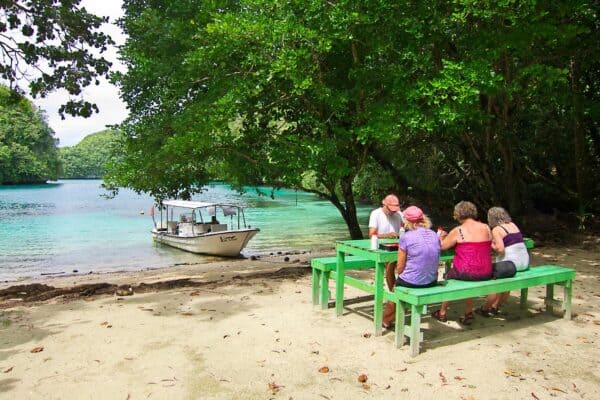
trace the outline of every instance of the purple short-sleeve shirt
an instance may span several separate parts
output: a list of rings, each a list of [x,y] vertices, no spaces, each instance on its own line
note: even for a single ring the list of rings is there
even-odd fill
[[[407,254],[406,265],[404,270],[399,277],[406,282],[416,285],[427,285],[437,280],[440,251],[440,241],[436,233],[430,229],[420,227],[414,230],[409,230],[399,238],[399,248],[403,249]]]

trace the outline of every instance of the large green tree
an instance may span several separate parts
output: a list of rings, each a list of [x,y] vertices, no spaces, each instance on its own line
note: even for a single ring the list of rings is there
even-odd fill
[[[356,195],[378,196],[391,189],[424,203],[445,205],[467,197],[481,205],[504,204],[513,212],[546,201],[538,193],[562,193],[561,207],[597,201],[599,189],[593,175],[599,169],[597,146],[597,60],[585,55],[597,52],[597,18],[593,3],[583,1],[561,2],[522,2],[424,1],[414,2],[370,1],[162,1],[124,1],[126,13],[121,25],[130,37],[121,51],[129,72],[116,76],[132,115],[124,124],[126,157],[106,179],[109,186],[123,185],[161,197],[190,194],[209,179],[219,177],[240,185],[270,183],[311,190],[327,198],[340,210],[353,237],[361,236],[354,209]]]
[[[372,143],[389,134],[389,127],[377,126],[377,110],[390,99],[393,65],[397,60],[390,50],[399,45],[393,33],[398,26],[399,8],[389,4],[370,5],[345,3],[252,1],[216,4],[214,9],[206,9],[206,2],[165,3],[153,2],[140,10],[138,2],[125,2],[126,15],[123,26],[130,38],[122,52],[129,72],[118,79],[133,115],[123,129],[129,134],[128,157],[114,176],[121,179],[114,182],[150,192],[158,196],[175,195],[218,174],[234,184],[277,184],[309,190],[328,198],[341,212],[353,237],[361,237],[361,231],[356,217],[353,181],[378,149]],[[142,179],[128,180],[130,169],[148,173]],[[361,6],[370,13],[358,13]],[[375,33],[386,34],[384,40]]]
[[[24,88],[18,86],[25,82],[29,82],[29,91],[33,97],[45,97],[48,93],[58,89],[65,89],[71,97],[59,110],[62,117],[66,114],[88,117],[98,110],[97,106],[81,97],[83,88],[92,84],[99,84],[98,77],[107,76],[111,63],[100,56],[114,42],[99,29],[103,23],[108,22],[108,18],[95,16],[79,5],[81,0],[0,0],[0,77],[13,89],[24,92]]]
[[[40,183],[57,178],[60,165],[56,150],[57,140],[53,136],[53,132],[49,126],[43,113],[32,105],[27,99],[11,91],[4,87],[0,86],[0,184],[35,183]]]

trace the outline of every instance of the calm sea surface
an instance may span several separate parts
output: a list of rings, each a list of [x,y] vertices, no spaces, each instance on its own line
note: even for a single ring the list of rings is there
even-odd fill
[[[0,186],[0,280],[14,280],[20,277],[47,274],[101,272],[165,267],[180,263],[195,263],[219,258],[192,254],[153,243],[150,232],[153,225],[148,211],[153,202],[150,197],[123,189],[115,199],[104,199],[100,180],[66,180],[44,185]],[[208,186],[206,191],[193,200],[230,202],[248,207],[245,211],[247,223],[261,230],[250,242],[242,255],[264,255],[280,251],[308,251],[334,247],[335,240],[349,237],[343,218],[332,204],[308,193],[285,190],[276,191],[274,198],[258,196],[254,191],[241,195],[222,184]],[[366,231],[371,206],[363,206],[358,208],[361,225]]]

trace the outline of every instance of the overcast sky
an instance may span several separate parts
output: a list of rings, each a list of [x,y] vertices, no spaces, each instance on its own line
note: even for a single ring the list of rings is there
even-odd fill
[[[50,126],[54,131],[56,136],[60,141],[59,147],[76,145],[85,136],[105,129],[106,125],[117,124],[124,120],[127,115],[126,107],[119,97],[117,88],[105,80],[101,80],[101,84],[97,86],[91,85],[84,91],[86,100],[98,105],[100,112],[88,118],[65,116],[65,120],[61,120],[57,110],[68,98],[65,90],[54,92],[44,99],[38,98],[33,102],[47,112]],[[122,15],[121,0],[82,0],[81,4],[91,13],[102,16],[109,16],[112,23]],[[119,28],[111,24],[104,24],[103,30],[110,35],[117,44],[123,44],[126,39]],[[123,71],[123,66],[118,62],[116,48],[113,48],[104,53],[104,57],[113,63],[113,67]]]

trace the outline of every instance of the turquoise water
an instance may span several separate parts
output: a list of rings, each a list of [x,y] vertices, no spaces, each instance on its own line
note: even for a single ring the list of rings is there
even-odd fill
[[[218,259],[189,253],[154,243],[151,238],[152,220],[148,212],[153,200],[148,196],[123,189],[115,199],[106,199],[99,180],[66,180],[44,185],[0,186],[0,280],[13,280],[20,277],[50,274],[102,272],[165,267],[181,263],[193,263]],[[341,216],[332,204],[308,193],[285,190],[276,190],[274,198],[259,196],[253,191],[240,195],[226,185],[217,184],[207,187],[207,191],[194,197],[194,200],[230,202],[248,207],[245,212],[247,224],[261,229],[243,252],[244,257],[291,251],[312,251],[325,248],[333,248],[335,240],[348,238],[347,228]],[[358,213],[361,226],[366,230],[371,206],[361,206]]]

